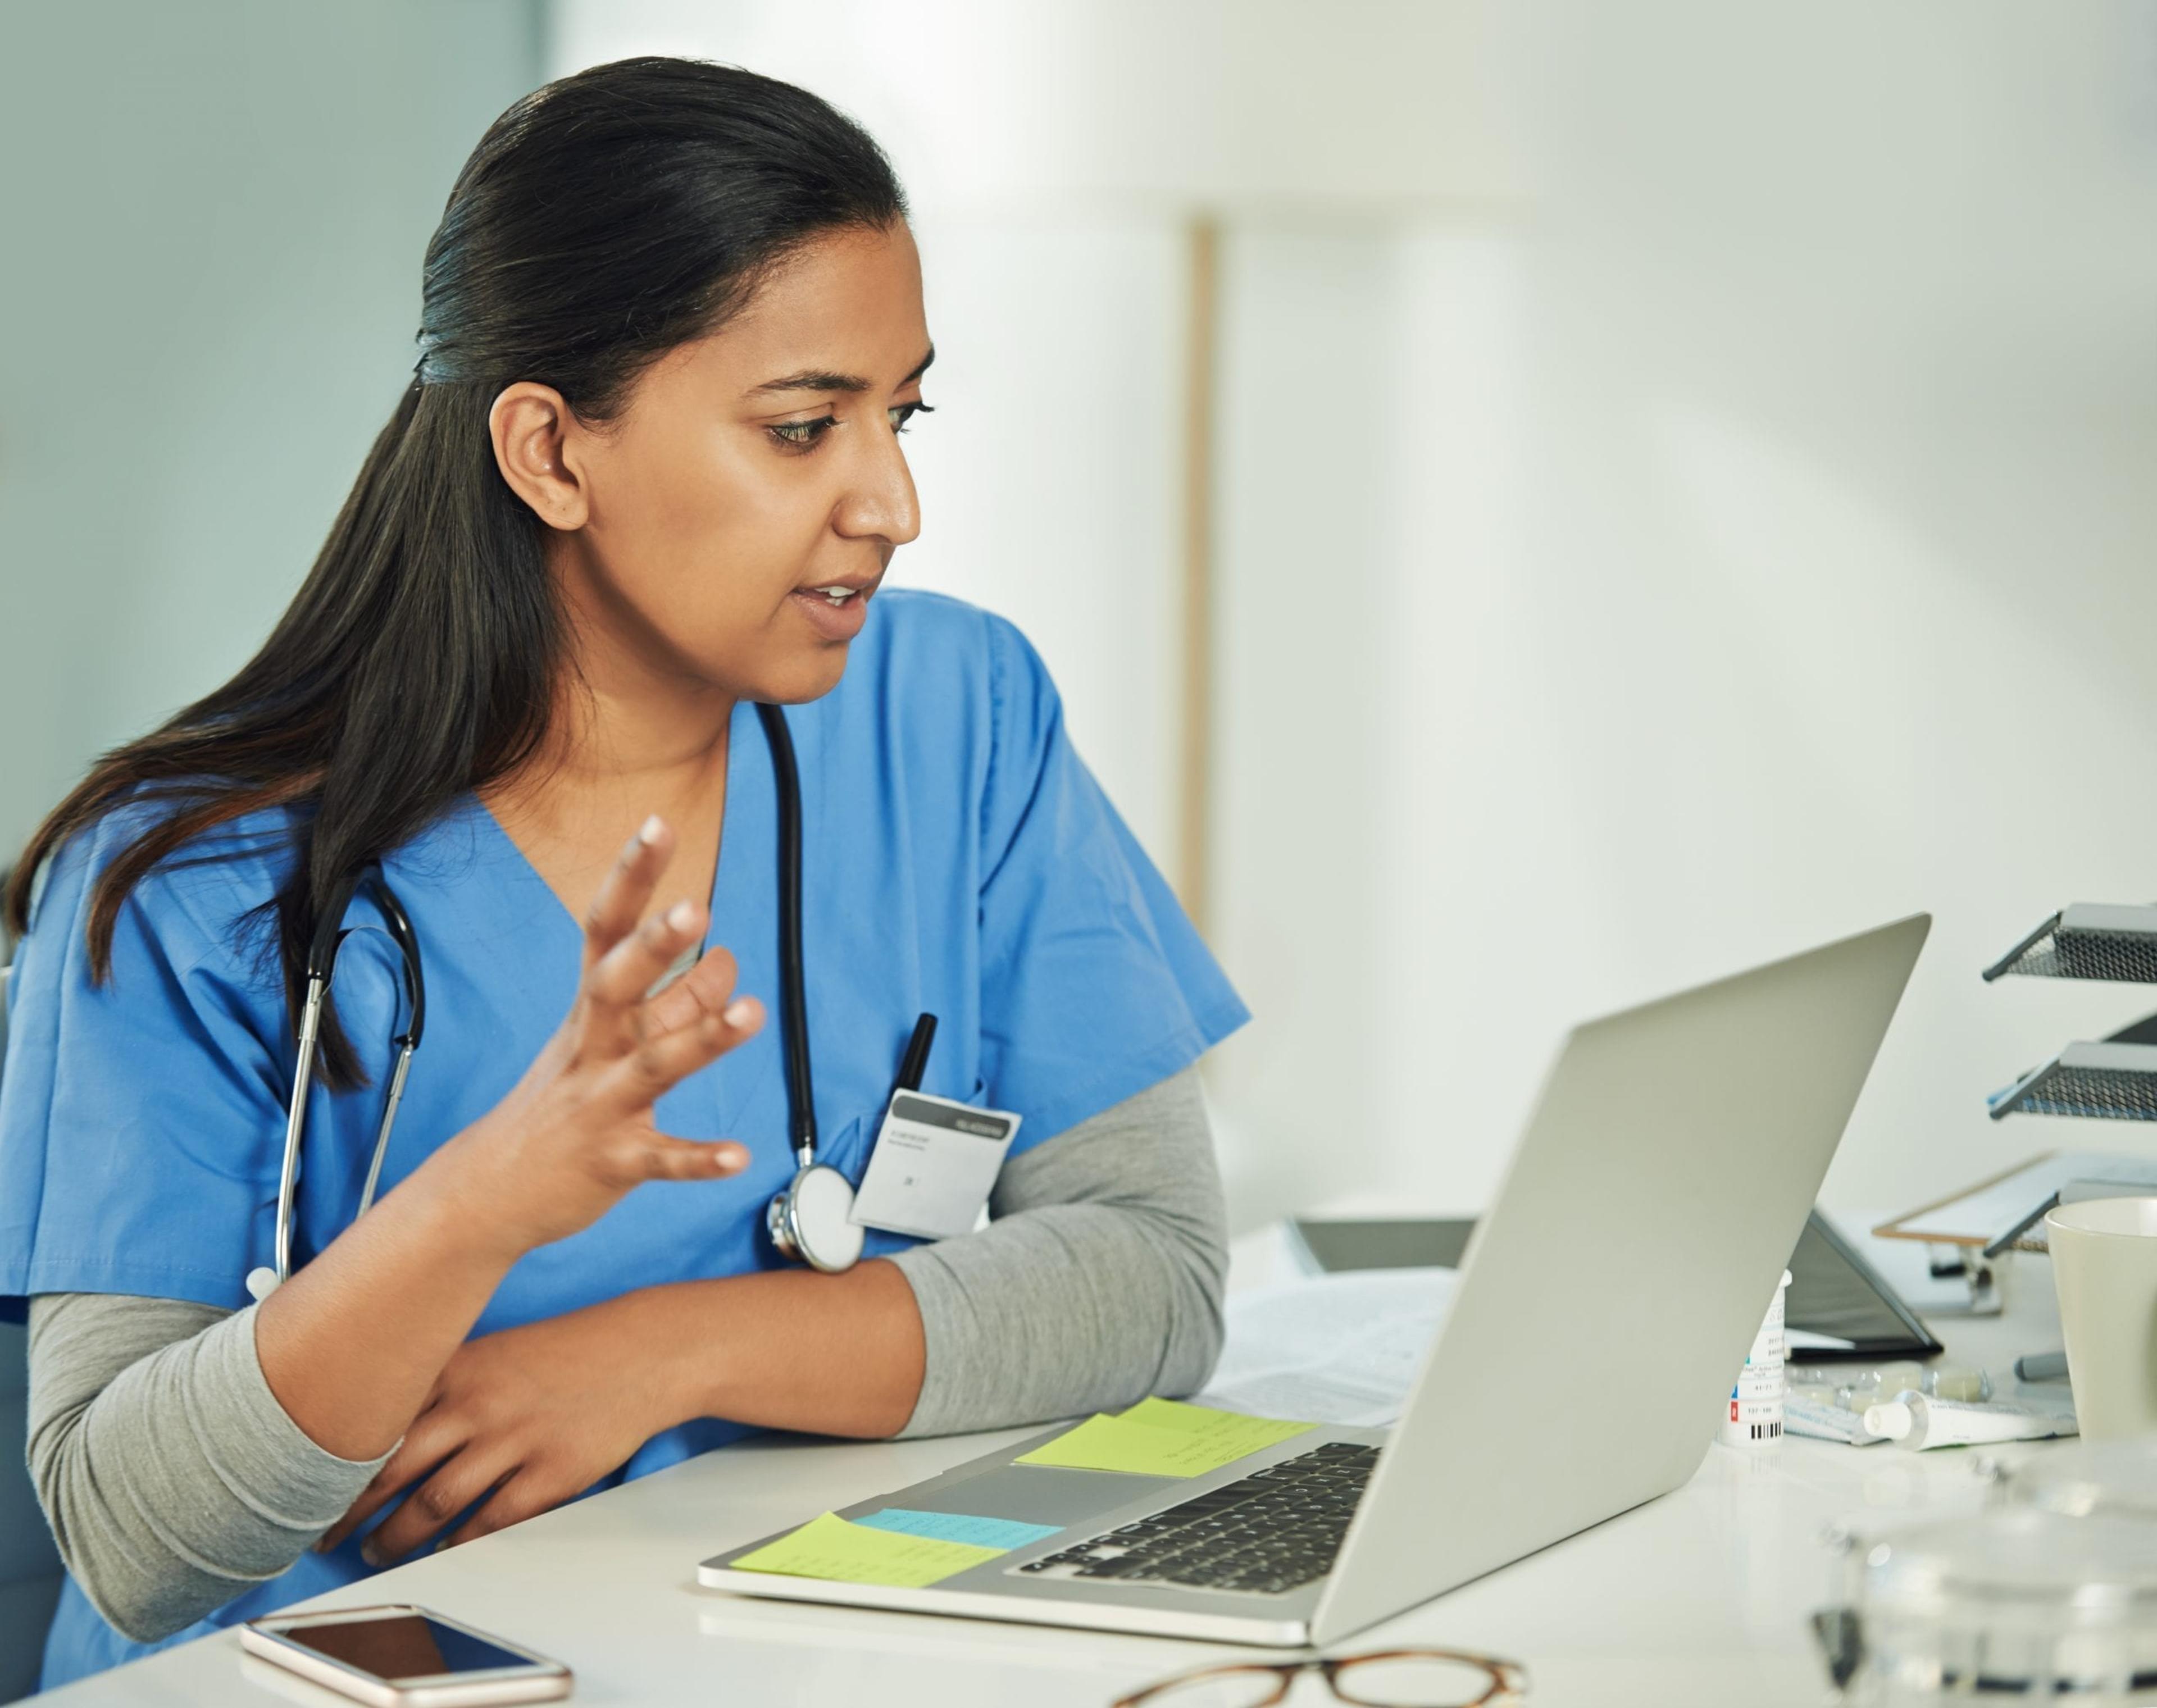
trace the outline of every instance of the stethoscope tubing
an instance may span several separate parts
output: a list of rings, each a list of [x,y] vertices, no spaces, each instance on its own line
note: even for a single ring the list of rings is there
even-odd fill
[[[790,1111],[790,1140],[800,1170],[815,1166],[818,1139],[814,1100],[804,965],[802,817],[798,765],[787,722],[778,706],[759,702],[755,708],[765,733],[773,762],[777,804],[778,895],[780,934],[780,992],[784,1061]]]

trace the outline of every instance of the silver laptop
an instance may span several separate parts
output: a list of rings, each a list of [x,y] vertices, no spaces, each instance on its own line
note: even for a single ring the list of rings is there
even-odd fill
[[[1680,1486],[1696,1471],[1844,1129],[1930,926],[1923,915],[1578,1027],[1568,1037],[1495,1200],[1467,1248],[1454,1295],[1399,1422],[1390,1432],[1322,1425],[1203,1476],[1181,1479],[1014,1464],[1062,1428],[839,1513],[857,1519],[889,1508],[1013,1520],[1055,1531],[925,1588],[893,1588],[731,1569],[731,1562],[771,1537],[703,1561],[699,1582],[742,1594],[1284,1646],[1324,1645]]]

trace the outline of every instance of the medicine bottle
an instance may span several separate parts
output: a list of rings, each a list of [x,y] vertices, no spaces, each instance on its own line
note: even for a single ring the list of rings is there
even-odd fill
[[[1768,1310],[1730,1394],[1727,1412],[1719,1427],[1718,1439],[1729,1445],[1748,1450],[1779,1444],[1783,1433],[1785,1384],[1784,1305],[1786,1291],[1793,1278],[1787,1269],[1783,1272]]]

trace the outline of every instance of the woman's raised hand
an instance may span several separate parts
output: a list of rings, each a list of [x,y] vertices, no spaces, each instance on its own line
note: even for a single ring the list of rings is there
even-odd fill
[[[566,1019],[507,1098],[443,1148],[442,1160],[460,1173],[476,1172],[487,1195],[486,1220],[523,1250],[564,1237],[592,1223],[633,1188],[649,1181],[709,1181],[739,1172],[749,1162],[746,1149],[734,1141],[693,1142],[662,1134],[654,1126],[653,1103],[672,1086],[756,1033],[764,1011],[754,998],[734,995],[736,966],[727,949],[714,947],[657,996],[647,993],[705,929],[706,909],[687,900],[638,923],[674,849],[673,833],[655,816],[625,847],[599,889],[586,919],[584,966],[578,995]]]

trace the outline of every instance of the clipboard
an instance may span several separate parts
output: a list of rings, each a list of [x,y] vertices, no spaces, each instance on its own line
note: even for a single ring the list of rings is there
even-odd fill
[[[2157,1159],[2116,1153],[2046,1150],[2010,1168],[1874,1227],[1875,1237],[1975,1248],[1990,1256],[2008,1249],[2046,1253],[2041,1219],[2063,1188],[2076,1181],[2092,1181],[2146,1187],[2157,1195]]]

